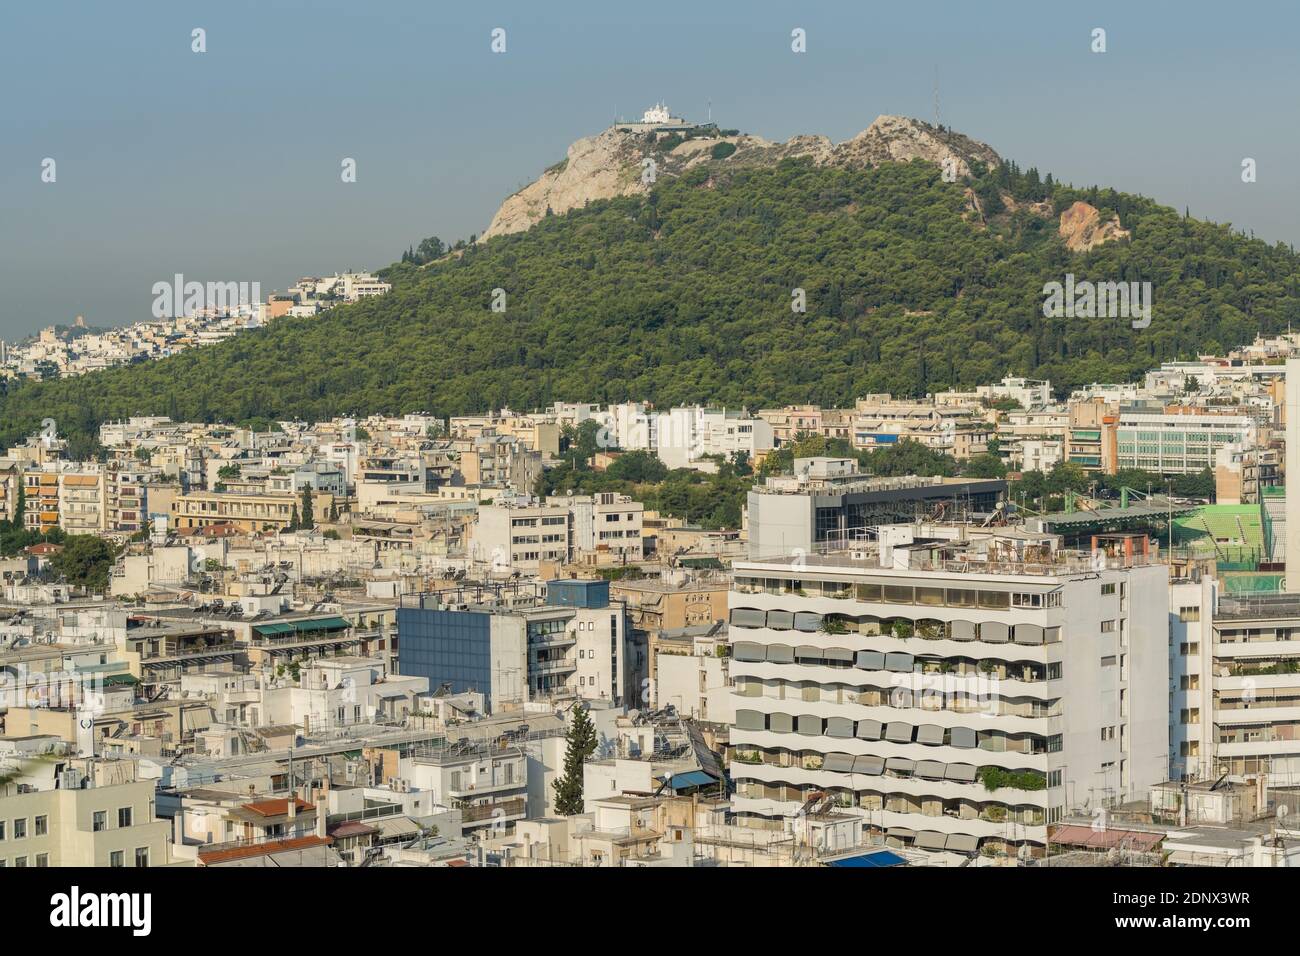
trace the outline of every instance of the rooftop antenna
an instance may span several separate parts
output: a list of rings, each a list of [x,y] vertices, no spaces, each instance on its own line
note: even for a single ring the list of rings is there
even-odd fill
[[[706,102],[708,102],[707,121],[711,124],[711,98]]]

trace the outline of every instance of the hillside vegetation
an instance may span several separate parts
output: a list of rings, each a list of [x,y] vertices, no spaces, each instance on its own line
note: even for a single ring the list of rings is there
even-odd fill
[[[912,395],[995,380],[1007,373],[1050,378],[1059,392],[1083,383],[1132,379],[1159,361],[1224,349],[1300,320],[1300,261],[1289,249],[1246,238],[1228,227],[1192,220],[1148,200],[1104,190],[1073,190],[1004,164],[964,182],[944,183],[937,167],[918,161],[861,169],[821,167],[800,158],[764,168],[732,166],[723,158],[659,183],[652,193],[598,202],[425,266],[399,262],[385,271],[394,291],[308,319],[292,319],[169,359],[58,381],[12,383],[0,404],[0,445],[13,443],[53,416],[64,434],[85,443],[101,420],[160,413],[177,419],[242,421],[419,411],[453,415],[504,405],[531,409],[557,400],[703,402],[752,407],[801,402],[845,404],[870,391]],[[1137,331],[1124,319],[1044,319],[1042,286],[1068,272],[1081,280],[1153,282],[1153,322]],[[1119,218],[1132,237],[1080,253],[1070,253],[1058,235],[1056,217],[1028,205],[1045,199],[1057,213],[1078,199]],[[794,288],[807,292],[807,314],[790,310]],[[505,313],[490,310],[496,288],[505,289]]]

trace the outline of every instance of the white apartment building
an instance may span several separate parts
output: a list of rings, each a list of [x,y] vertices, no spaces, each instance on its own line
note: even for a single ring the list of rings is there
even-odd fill
[[[478,510],[478,517],[470,532],[469,555],[471,561],[488,564],[491,570],[527,573],[536,573],[542,561],[567,561],[571,553],[572,516],[568,506],[548,504],[517,506],[503,504],[481,505]]]
[[[727,410],[694,406],[675,408],[654,418],[654,446],[657,456],[670,468],[693,467],[708,456],[719,455],[729,458],[737,452],[746,452],[752,460],[758,455],[774,448],[773,430],[771,424],[760,418],[747,417]]]
[[[1117,433],[1117,467],[1122,468],[1138,468],[1161,474],[1195,474],[1207,469],[1214,469],[1219,450],[1225,446],[1237,444],[1254,445],[1258,428],[1252,417],[1245,415],[1173,414],[1127,410],[1121,409]]]
[[[1046,405],[1051,402],[1051,388],[1050,381],[1029,379],[1020,377],[1005,377],[997,385],[980,386],[976,387],[976,395],[982,400],[1012,399],[1017,401],[1025,410]]]
[[[734,812],[752,827],[793,829],[813,791],[829,793],[842,812],[857,815],[872,839],[929,852],[937,863],[960,863],[974,855],[1011,859],[1043,854],[1049,825],[1074,808],[1089,812],[1142,794],[1166,775],[1168,569],[1137,554],[1062,552],[1054,536],[911,525],[880,529],[883,541],[859,551],[737,562],[729,601],[736,716],[731,732]]]

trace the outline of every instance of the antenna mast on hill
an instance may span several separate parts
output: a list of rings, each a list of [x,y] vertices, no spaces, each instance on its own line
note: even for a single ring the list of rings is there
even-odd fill
[[[934,79],[933,94],[935,123],[936,127],[941,127],[940,99],[938,67],[936,63],[934,71]]]

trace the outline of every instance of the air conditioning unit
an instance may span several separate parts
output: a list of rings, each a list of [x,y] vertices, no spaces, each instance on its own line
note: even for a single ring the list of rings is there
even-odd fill
[[[59,776],[59,788],[68,790],[75,789],[80,789],[82,778],[80,771],[74,769],[63,771]]]

